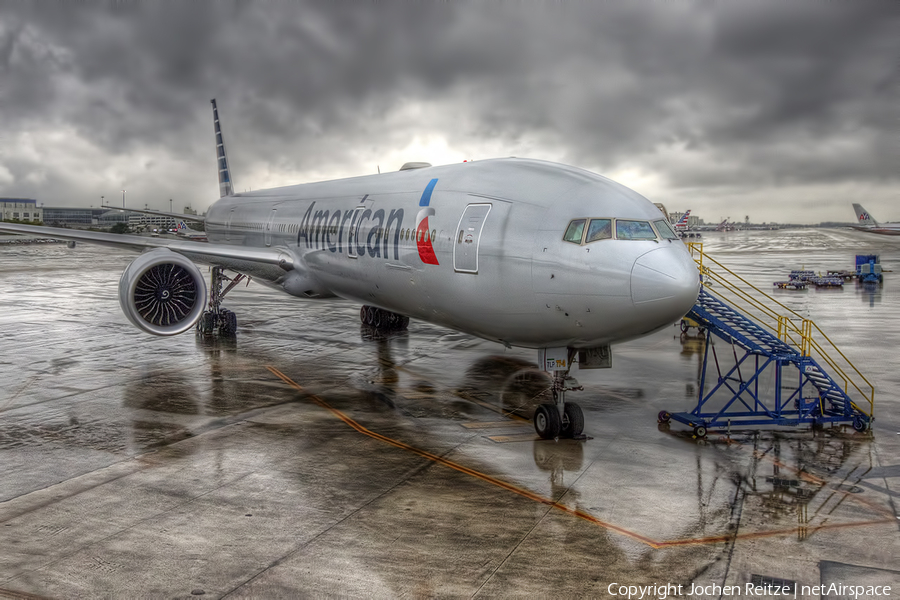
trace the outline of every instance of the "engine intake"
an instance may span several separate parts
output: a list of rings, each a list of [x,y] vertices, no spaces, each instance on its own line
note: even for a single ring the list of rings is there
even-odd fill
[[[186,257],[164,248],[159,248],[143,254],[131,263],[122,274],[119,285],[119,300],[123,311],[130,321],[141,330],[152,334],[165,336],[179,334],[191,328],[200,317],[205,307],[207,292],[206,284],[198,267]]]

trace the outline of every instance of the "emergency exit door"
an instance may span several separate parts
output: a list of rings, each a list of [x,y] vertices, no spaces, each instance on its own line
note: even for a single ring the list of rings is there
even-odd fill
[[[484,224],[492,205],[482,203],[480,204],[469,204],[461,217],[457,231],[454,250],[454,268],[457,272],[478,273],[478,255],[481,236]]]

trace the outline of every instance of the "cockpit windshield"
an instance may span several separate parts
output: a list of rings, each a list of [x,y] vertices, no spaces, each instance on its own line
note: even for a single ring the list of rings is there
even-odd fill
[[[563,239],[568,242],[569,242],[581,245],[586,219],[578,219],[570,222]]]
[[[563,236],[563,240],[577,245],[582,245],[609,239],[630,240],[657,240],[657,233],[648,221],[602,218],[581,218],[570,221]],[[671,228],[667,228],[664,219],[654,223],[660,236],[666,239],[677,239],[677,236]]]
[[[679,239],[679,237],[672,228],[670,223],[666,219],[662,219],[653,222],[658,232],[662,238],[672,240]]]
[[[656,240],[656,234],[651,227],[649,222],[645,221],[623,220],[616,219],[616,238],[620,240]]]
[[[589,243],[603,239],[608,239],[612,237],[611,220],[609,219],[591,219],[588,229],[585,243]]]

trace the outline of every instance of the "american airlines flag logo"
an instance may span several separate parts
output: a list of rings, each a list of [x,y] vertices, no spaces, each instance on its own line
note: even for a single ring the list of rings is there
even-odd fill
[[[865,212],[861,212],[859,216],[859,220],[861,221],[868,220],[870,219],[869,215]]]

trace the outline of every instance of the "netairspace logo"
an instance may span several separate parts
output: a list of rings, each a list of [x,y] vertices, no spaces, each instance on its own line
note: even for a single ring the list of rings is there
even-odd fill
[[[671,597],[715,598],[728,597],[752,598],[756,597],[777,598],[799,598],[827,596],[831,597],[836,596],[858,600],[891,596],[892,586],[851,585],[836,583],[809,586],[768,584],[760,585],[749,583],[743,585],[729,585],[711,584],[703,585],[692,583],[686,593],[683,584],[632,585],[612,583],[607,587],[607,593],[612,596],[629,600],[657,599],[662,600]]]

